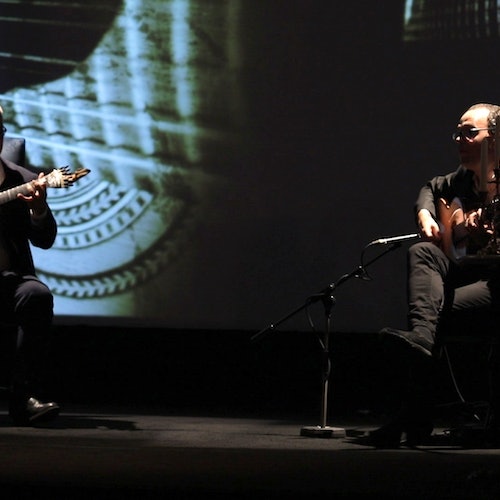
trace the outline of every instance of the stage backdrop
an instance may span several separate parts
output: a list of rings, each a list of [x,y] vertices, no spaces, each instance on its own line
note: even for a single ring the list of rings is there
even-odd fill
[[[497,1],[441,1],[327,2],[320,0],[93,0],[66,2],[0,1],[1,61],[0,96],[9,136],[26,138],[29,166],[35,170],[66,165],[92,171],[69,189],[49,189],[49,201],[60,227],[55,246],[47,251],[34,250],[38,273],[54,292],[57,321],[139,325],[172,328],[211,328],[259,330],[290,315],[280,326],[281,330],[310,329],[306,311],[318,330],[324,328],[324,301],[313,299],[310,309],[303,308],[310,296],[332,287],[335,300],[332,329],[343,331],[374,331],[386,325],[405,327],[405,253],[409,242],[385,254],[391,245],[367,245],[378,238],[415,233],[412,206],[420,186],[431,176],[456,169],[458,159],[450,135],[466,106],[479,101],[500,102],[496,57],[499,49]]]

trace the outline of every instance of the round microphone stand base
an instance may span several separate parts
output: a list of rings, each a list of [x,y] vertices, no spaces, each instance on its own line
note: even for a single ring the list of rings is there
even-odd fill
[[[308,437],[331,438],[342,438],[346,437],[346,432],[344,428],[337,427],[323,426],[307,426],[301,428],[300,435]]]

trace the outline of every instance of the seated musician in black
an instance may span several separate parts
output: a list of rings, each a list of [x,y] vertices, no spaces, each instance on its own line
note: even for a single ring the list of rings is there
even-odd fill
[[[53,402],[40,402],[43,381],[43,370],[48,361],[46,355],[53,314],[53,297],[48,287],[37,278],[29,243],[45,249],[52,246],[56,236],[57,228],[55,220],[46,200],[46,186],[41,179],[43,174],[38,175],[3,158],[0,162],[0,191],[28,183],[26,194],[18,194],[16,199],[0,205],[0,315],[2,319],[18,325],[18,330],[9,399],[9,414],[16,425],[31,425],[54,418],[59,413],[59,406]],[[3,125],[3,111],[0,107],[0,151],[3,146],[3,141],[6,130]]]
[[[377,446],[398,446],[404,433],[408,444],[418,444],[430,436],[433,430],[432,413],[433,364],[432,359],[438,322],[444,313],[467,309],[491,307],[495,301],[495,280],[486,278],[480,274],[479,266],[458,266],[454,259],[464,250],[459,247],[468,243],[477,249],[491,241],[491,224],[486,223],[484,208],[496,195],[496,182],[491,182],[494,178],[495,148],[495,121],[500,114],[500,106],[483,103],[471,106],[461,117],[453,137],[459,151],[460,165],[456,172],[433,178],[420,191],[415,206],[416,219],[422,239],[408,249],[408,330],[386,328],[381,331],[384,339],[393,340],[409,349],[411,376],[400,412],[393,421],[370,433],[370,441]],[[449,217],[457,217],[457,227],[468,237],[454,242],[450,237]],[[482,140],[488,137],[488,149],[482,149]]]

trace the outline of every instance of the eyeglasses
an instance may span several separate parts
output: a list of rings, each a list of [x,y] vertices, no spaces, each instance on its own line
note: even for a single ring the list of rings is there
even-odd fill
[[[455,141],[458,139],[465,139],[470,142],[478,135],[479,131],[488,130],[493,130],[488,127],[484,128],[468,127],[459,127],[452,135],[452,140]]]

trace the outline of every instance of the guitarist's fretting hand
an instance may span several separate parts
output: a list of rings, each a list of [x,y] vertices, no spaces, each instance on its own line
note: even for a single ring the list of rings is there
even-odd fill
[[[17,195],[18,198],[24,200],[28,205],[34,217],[43,217],[47,211],[47,207],[46,198],[47,196],[46,191],[47,187],[45,182],[42,180],[45,174],[40,173],[37,179],[30,183],[28,189],[30,190],[30,194],[26,196],[21,193]]]
[[[441,241],[442,235],[438,224],[431,214],[427,209],[422,209],[417,213],[418,219],[418,223],[420,230],[421,235],[423,239],[433,242],[437,244]]]

